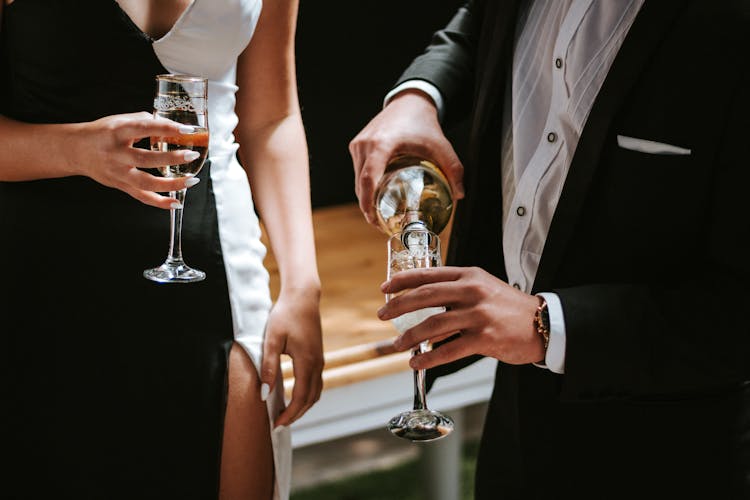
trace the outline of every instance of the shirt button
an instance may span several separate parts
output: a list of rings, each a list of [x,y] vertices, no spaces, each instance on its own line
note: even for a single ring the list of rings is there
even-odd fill
[[[514,283],[511,285],[515,288],[520,290],[521,287],[520,286],[518,283]]]
[[[521,206],[518,206],[516,212],[518,216],[524,216],[526,212],[526,211],[525,207]]]
[[[554,132],[549,132],[547,136],[547,138],[548,142],[552,143],[556,142],[557,138],[557,134]]]
[[[556,58],[554,62],[556,68],[561,68],[563,64],[563,62],[561,58]]]

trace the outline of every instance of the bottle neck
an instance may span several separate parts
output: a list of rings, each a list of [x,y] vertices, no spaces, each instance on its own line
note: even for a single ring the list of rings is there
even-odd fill
[[[401,230],[405,231],[411,226],[415,225],[415,224],[419,226],[412,227],[411,229],[429,229],[425,223],[420,216],[419,210],[408,210],[404,213],[404,217],[401,221]]]
[[[430,230],[424,222],[418,218],[418,212],[408,212],[402,222],[402,233],[407,233],[413,231],[428,231]],[[412,218],[408,217],[413,214],[415,216]]]
[[[428,256],[432,248],[436,245],[439,253],[439,237],[431,231],[422,221],[415,221],[402,228],[401,235],[401,240],[403,247],[409,251],[410,255],[415,256],[419,255]]]

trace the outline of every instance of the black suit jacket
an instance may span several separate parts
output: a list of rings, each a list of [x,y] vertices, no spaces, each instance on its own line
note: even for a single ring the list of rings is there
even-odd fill
[[[561,297],[567,336],[565,375],[560,376],[536,367],[499,364],[494,393],[487,414],[477,470],[476,498],[750,498],[750,424],[747,419],[750,397],[750,330],[747,316],[750,291],[750,210],[746,201],[750,178],[750,2],[746,0],[646,0],[614,61],[582,132],[547,238],[533,291],[554,291]],[[454,265],[476,265],[504,279],[501,231],[500,131],[505,81],[511,55],[518,1],[478,0],[467,3],[404,73],[398,83],[411,77],[431,81],[446,98],[446,127],[468,116],[469,140],[464,156],[466,197],[458,206],[447,259]],[[620,135],[677,145],[691,150],[691,155],[655,155],[623,149],[616,142]],[[442,374],[477,358],[433,371]]]

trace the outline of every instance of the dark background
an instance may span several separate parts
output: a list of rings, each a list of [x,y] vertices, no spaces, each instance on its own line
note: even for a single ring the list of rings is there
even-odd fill
[[[463,0],[390,0],[314,1],[301,0],[297,32],[297,68],[300,99],[309,148],[313,207],[336,205],[355,201],[353,168],[347,144],[382,107],[383,99],[405,67],[429,43],[432,33],[447,24]]]

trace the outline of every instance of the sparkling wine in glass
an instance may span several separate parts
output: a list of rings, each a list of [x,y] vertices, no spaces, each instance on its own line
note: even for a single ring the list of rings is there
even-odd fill
[[[442,413],[428,408],[426,398],[425,370],[414,370],[414,407],[395,416],[387,423],[387,429],[395,436],[419,442],[432,441],[446,436],[454,429],[454,423],[450,417]],[[409,269],[441,266],[440,241],[436,234],[417,224],[411,224],[407,230],[393,235],[388,241],[388,274],[389,280],[395,273]],[[430,316],[445,311],[445,307],[430,307],[404,314],[391,320],[396,329],[401,333],[418,324]],[[423,341],[411,354],[424,353],[431,349],[430,341]],[[386,294],[386,300],[393,298],[394,294]],[[404,291],[398,294],[408,293]]]
[[[158,151],[191,150],[201,154],[197,159],[183,164],[167,166],[157,169],[163,177],[189,177],[197,175],[202,168],[208,154],[209,136],[207,110],[207,79],[188,75],[166,74],[156,76],[156,93],[154,101],[154,116],[166,118],[193,128],[190,132],[167,137],[151,137],[151,149]],[[189,267],[183,259],[181,239],[183,212],[183,208],[170,209],[170,238],[167,258],[161,266],[145,270],[143,274],[145,278],[162,283],[188,283],[204,280],[206,275],[203,271]],[[184,207],[186,192],[186,188],[178,191],[169,193]]]
[[[375,192],[375,208],[381,229],[390,236],[388,243],[388,279],[396,272],[414,268],[436,267],[441,265],[439,233],[449,224],[453,206],[453,199],[449,182],[439,167],[432,161],[411,155],[397,155],[389,161]],[[451,418],[426,406],[425,370],[416,370],[414,374],[414,409],[399,413],[388,422],[387,427],[394,435],[413,441],[431,441],[448,435],[455,427]],[[445,307],[430,307],[405,314],[393,319],[392,323],[401,334],[430,316],[443,312]],[[431,342],[425,341],[413,350],[413,354],[426,352],[431,349]],[[386,295],[386,300],[390,300],[394,295]]]

